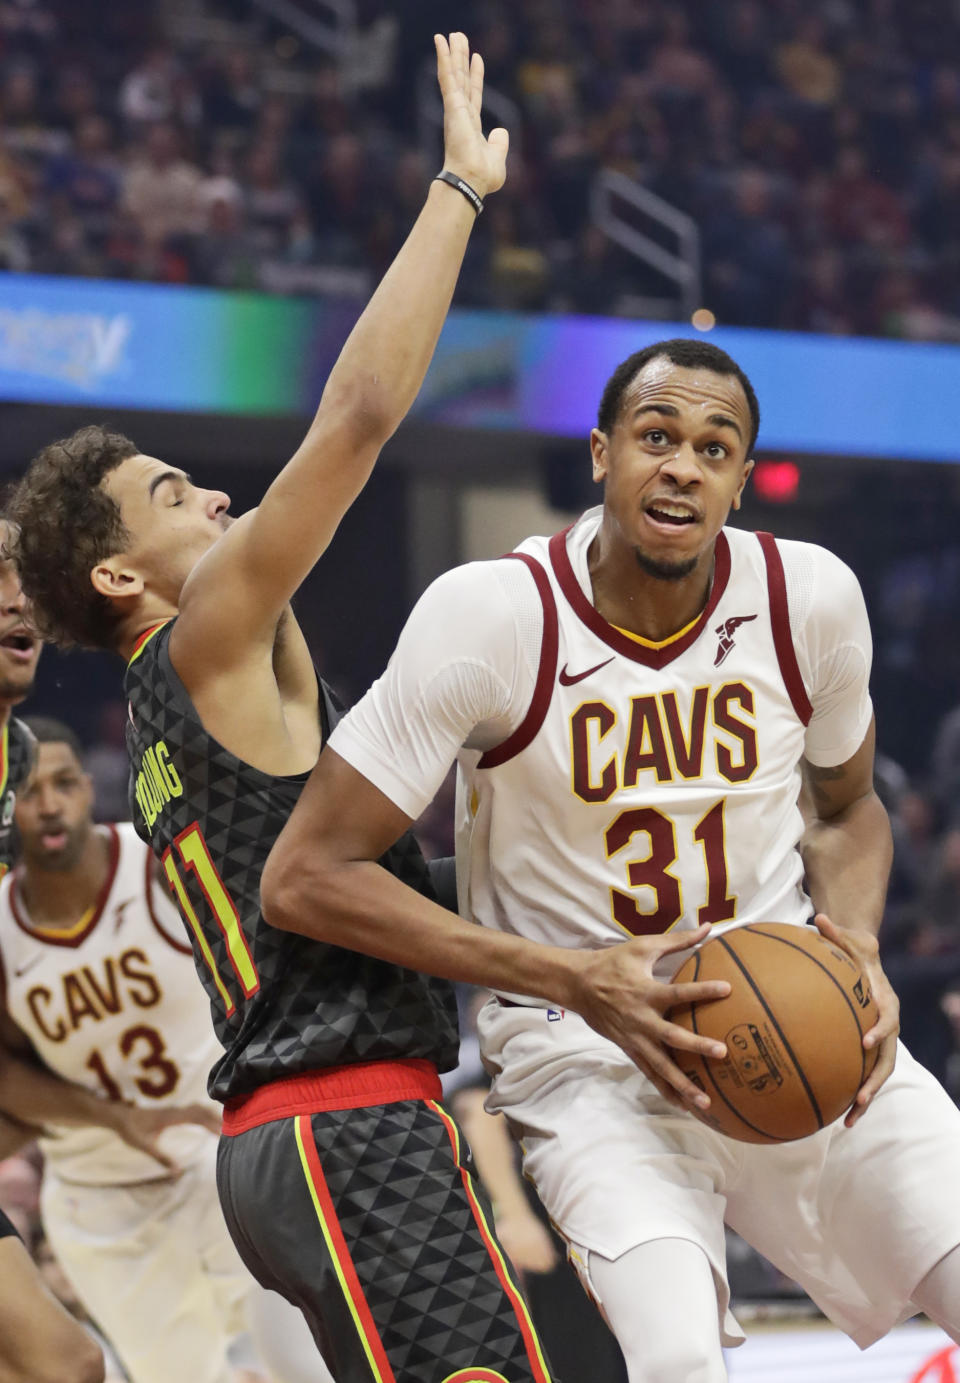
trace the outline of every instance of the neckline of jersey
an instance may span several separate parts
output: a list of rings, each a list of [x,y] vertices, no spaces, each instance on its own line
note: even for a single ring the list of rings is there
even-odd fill
[[[150,627],[141,634],[136,641],[132,652],[127,664],[128,668],[140,655],[149,641],[163,628],[172,621],[173,617],[169,617]]]
[[[50,945],[75,948],[82,944],[99,923],[115,881],[120,857],[120,835],[113,823],[106,823],[110,853],[106,878],[96,899],[76,923],[67,929],[49,928],[34,923],[29,919],[20,892],[20,884],[22,877],[22,865],[14,870],[10,888],[10,902],[13,918],[22,931],[34,939]]]
[[[606,621],[587,597],[573,568],[568,549],[568,539],[574,525],[552,536],[549,543],[550,560],[562,593],[575,614],[592,632],[615,651],[634,661],[655,669],[664,667],[686,651],[698,638],[724,593],[730,576],[731,558],[729,543],[723,530],[719,533],[715,544],[713,581],[707,602],[700,614],[689,624],[668,639],[661,642],[641,641]]]

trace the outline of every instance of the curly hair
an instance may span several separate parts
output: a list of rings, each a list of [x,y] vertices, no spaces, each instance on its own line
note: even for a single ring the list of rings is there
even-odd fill
[[[34,457],[25,474],[8,495],[3,516],[12,527],[5,543],[5,553],[16,564],[24,593],[32,604],[31,619],[42,638],[61,646],[114,650],[118,617],[108,599],[94,589],[89,574],[96,563],[124,549],[130,536],[122,521],[119,507],[101,486],[104,476],[140,450],[128,437],[95,425],[81,428],[72,435],[49,444]]]

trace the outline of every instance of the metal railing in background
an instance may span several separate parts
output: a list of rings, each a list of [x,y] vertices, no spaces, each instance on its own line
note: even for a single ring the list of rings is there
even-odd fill
[[[701,304],[701,259],[699,229],[693,219],[624,174],[610,169],[602,169],[597,174],[591,187],[591,216],[595,225],[612,241],[676,285],[677,299],[685,317],[689,318]],[[666,231],[675,238],[676,250],[670,250],[656,241],[635,223],[645,219]],[[624,215],[624,204],[631,210]]]

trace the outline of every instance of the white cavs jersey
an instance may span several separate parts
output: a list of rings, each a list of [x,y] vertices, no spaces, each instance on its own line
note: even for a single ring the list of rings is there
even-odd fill
[[[20,894],[17,870],[0,883],[0,958],[7,1010],[48,1068],[64,1078],[100,1094],[145,1105],[177,1105],[206,1100],[206,1076],[221,1050],[211,1028],[207,999],[197,982],[191,950],[175,907],[153,878],[152,855],[128,822],[109,827],[110,873],[100,899],[71,931],[44,929],[32,923]],[[40,1141],[49,1166],[64,1181],[87,1184],[119,1184],[149,1180],[165,1174],[157,1162],[104,1129],[62,1127]],[[183,1125],[164,1132],[163,1146],[182,1165],[188,1165],[209,1148],[211,1133],[197,1126]]]
[[[729,530],[719,534],[709,602],[694,623],[659,645],[614,629],[598,614],[581,583],[591,531],[526,541],[518,552],[531,566],[544,608],[544,634],[536,687],[527,715],[511,737],[490,752],[463,754],[463,851],[470,863],[465,894],[469,915],[491,926],[549,944],[602,946],[636,935],[768,919],[801,923],[811,915],[796,847],[802,832],[799,765],[812,708],[800,676],[791,637],[782,564],[773,538]]]
[[[765,919],[802,924],[813,912],[802,886],[799,764],[837,765],[853,755],[869,729],[870,629],[857,580],[838,558],[818,547],[730,529],[718,535],[709,601],[696,620],[660,645],[644,641],[608,625],[593,606],[587,554],[602,513],[592,509],[564,534],[528,540],[509,558],[457,568],[435,581],[413,611],[386,673],[332,734],[330,746],[414,819],[423,810],[455,755],[460,767],[457,850],[461,913],[485,925],[554,946],[601,947],[635,936],[710,923],[718,927]]]

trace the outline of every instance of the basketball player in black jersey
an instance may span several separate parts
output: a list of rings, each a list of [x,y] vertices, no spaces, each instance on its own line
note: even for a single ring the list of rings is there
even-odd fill
[[[481,199],[501,186],[505,175],[506,131],[481,131],[482,63],[461,33],[435,40],[444,112],[445,164],[409,237],[348,340],[328,380],[313,426],[258,508],[233,522],[225,493],[199,488],[181,471],[142,453],[127,439],[91,427],[37,456],[11,503],[21,575],[42,630],[56,641],[115,649],[127,659],[133,821],[158,855],[183,913],[225,1055],[211,1074],[210,1091],[226,1104],[218,1177],[224,1211],[240,1251],[256,1278],[302,1307],[338,1383],[546,1383],[552,1377],[504,1257],[490,1232],[458,1131],[440,1105],[438,1072],[456,1063],[456,1010],[448,984],[265,924],[258,901],[261,869],[314,764],[337,713],[287,603],[318,558],[419,389],[440,332]],[[429,893],[427,867],[409,837],[389,852],[394,874]]]

